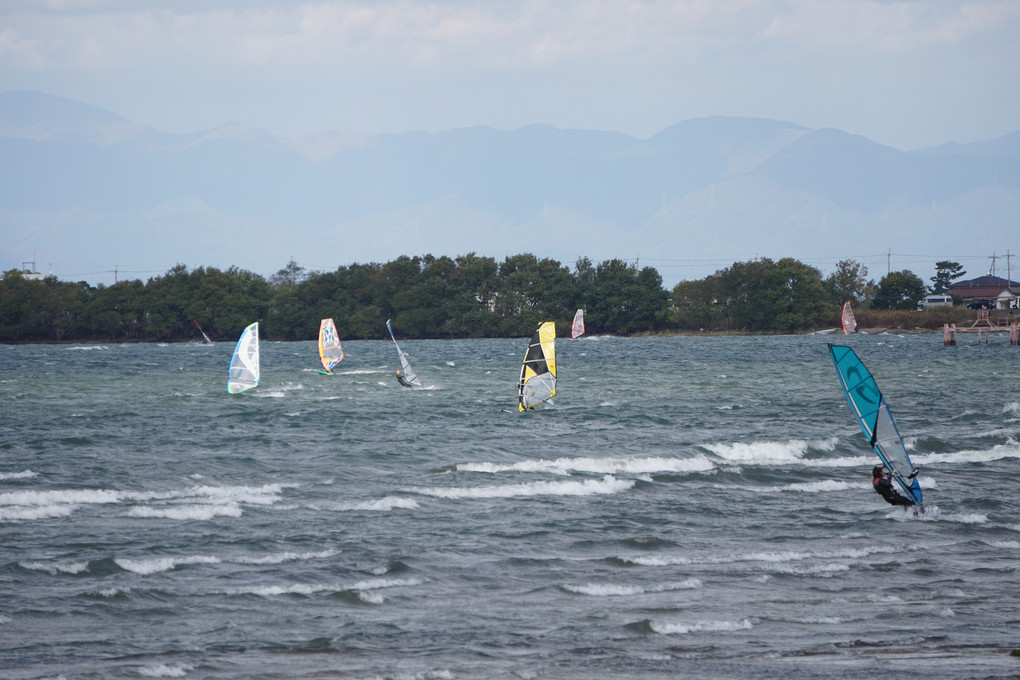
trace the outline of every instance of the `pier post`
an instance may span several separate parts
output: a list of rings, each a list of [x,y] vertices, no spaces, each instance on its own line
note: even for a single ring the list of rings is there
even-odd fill
[[[955,324],[951,324],[945,323],[943,327],[944,339],[944,346],[956,346],[957,342],[956,339],[956,328]]]

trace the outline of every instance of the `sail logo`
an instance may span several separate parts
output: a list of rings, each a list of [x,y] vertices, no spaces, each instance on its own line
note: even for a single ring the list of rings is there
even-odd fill
[[[870,381],[861,378],[861,371],[859,365],[848,368],[846,373],[848,378],[853,378],[860,383],[854,388],[854,392],[864,401],[870,404],[877,404],[879,401],[879,394],[876,386]]]

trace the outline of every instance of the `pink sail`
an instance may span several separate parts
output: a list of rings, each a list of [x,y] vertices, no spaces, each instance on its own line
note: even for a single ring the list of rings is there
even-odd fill
[[[842,316],[842,322],[844,333],[849,334],[855,333],[857,328],[857,324],[849,300],[843,305]]]
[[[578,309],[573,320],[571,330],[571,337],[576,338],[584,334],[585,330],[583,315],[583,309]]]

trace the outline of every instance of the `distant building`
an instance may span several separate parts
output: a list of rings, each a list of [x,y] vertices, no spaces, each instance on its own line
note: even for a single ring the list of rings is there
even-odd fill
[[[22,262],[22,268],[18,272],[24,280],[31,280],[40,281],[44,280],[47,276],[35,270],[35,262]],[[0,278],[3,278],[1,274]]]
[[[1015,301],[1020,295],[1020,283],[992,275],[986,275],[973,279],[954,283],[950,288],[949,292],[952,296],[961,298],[966,302],[977,300],[995,300],[997,309],[1006,309],[1015,308]]]

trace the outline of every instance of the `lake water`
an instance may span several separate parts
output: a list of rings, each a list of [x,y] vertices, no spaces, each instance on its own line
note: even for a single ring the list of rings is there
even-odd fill
[[[232,344],[0,346],[0,675],[6,678],[307,678],[455,680],[465,678],[980,678],[1020,676],[1020,548],[1020,392],[1020,349],[1004,343],[943,348],[941,335],[559,339],[559,391],[553,406],[518,415],[515,386],[528,339],[402,342],[428,391],[398,387],[396,352],[389,341],[347,341],[337,376],[320,376],[313,342],[262,343],[262,385],[248,393],[227,395],[225,381]],[[921,473],[926,504],[939,506],[938,516],[918,518],[886,504],[870,487],[874,457],[840,391],[826,342],[851,344],[876,376]]]

